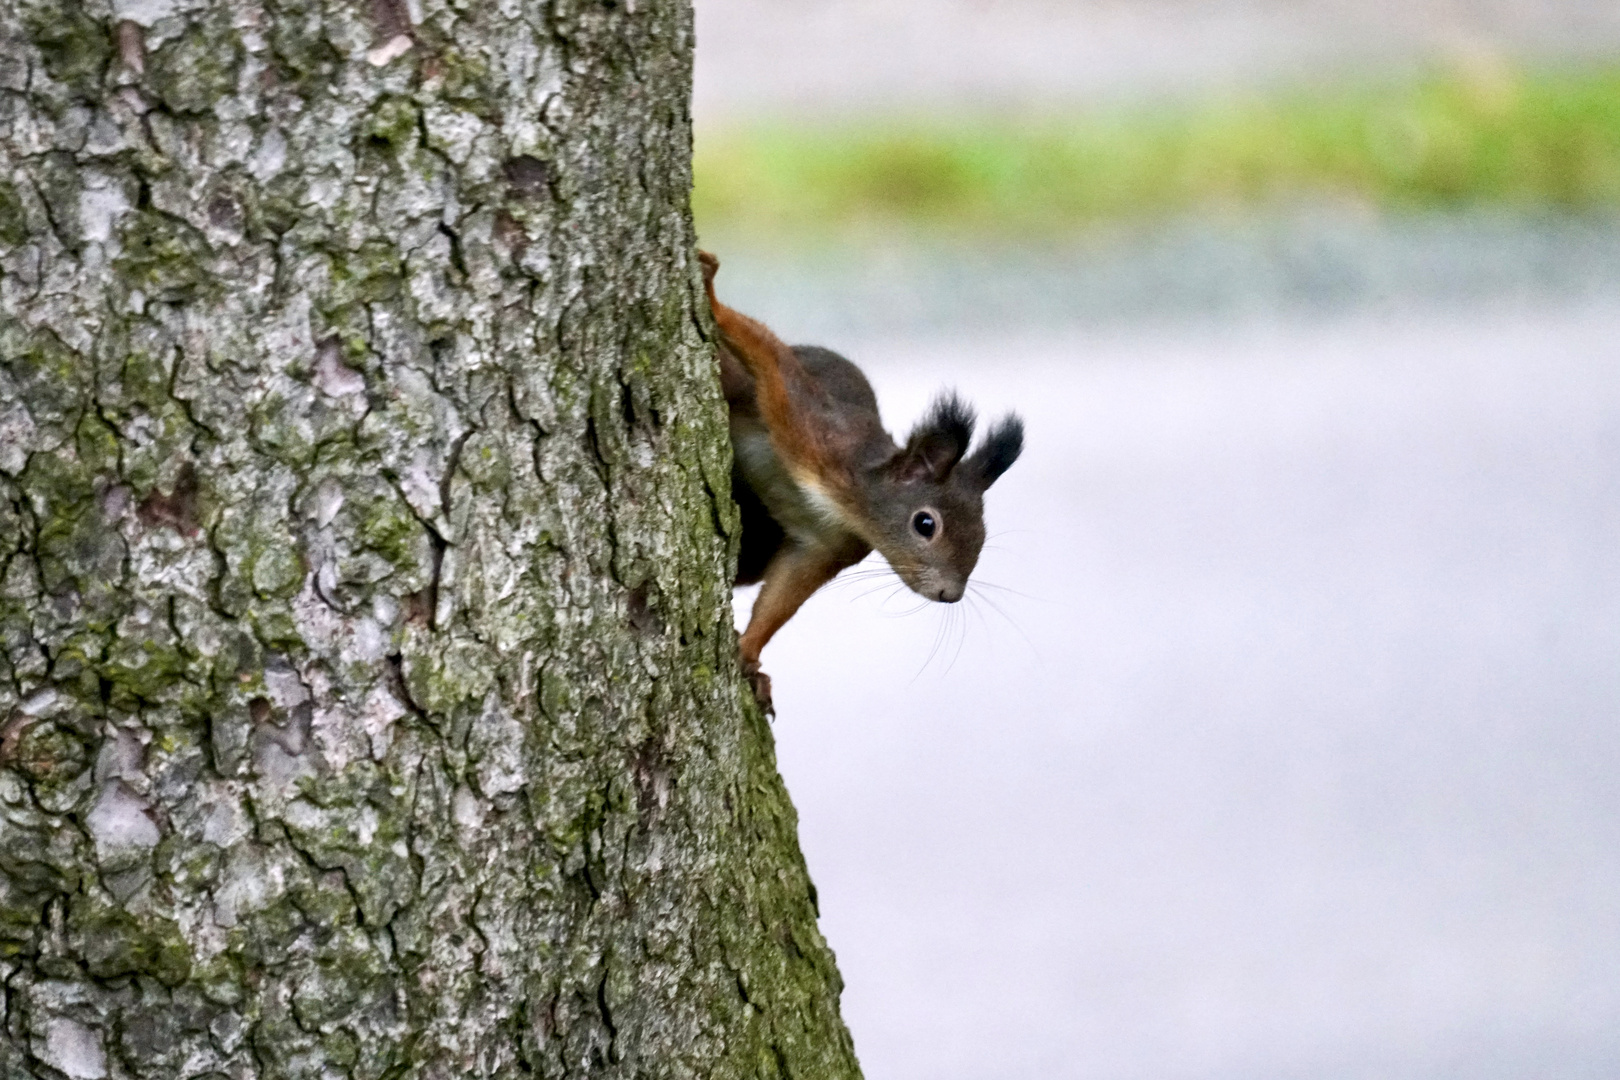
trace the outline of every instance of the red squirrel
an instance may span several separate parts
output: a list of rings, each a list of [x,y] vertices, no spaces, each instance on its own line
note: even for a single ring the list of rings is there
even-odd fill
[[[739,643],[740,662],[761,705],[771,709],[770,681],[759,666],[761,649],[815,591],[876,548],[910,589],[929,600],[952,603],[961,599],[984,542],[982,493],[1014,463],[1023,448],[1023,422],[1013,413],[994,423],[980,447],[968,455],[976,414],[951,391],[938,396],[902,447],[884,430],[871,386],[855,363],[815,346],[787,346],[762,324],[720,303],[713,292],[718,259],[699,251],[706,291],[718,330],[722,388],[728,403],[734,459],[734,493],[742,513],[741,550],[736,585],[764,582]]]

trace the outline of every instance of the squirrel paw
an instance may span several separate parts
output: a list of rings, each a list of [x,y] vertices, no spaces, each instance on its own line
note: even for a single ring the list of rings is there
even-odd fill
[[[774,717],[775,713],[772,697],[770,677],[760,669],[757,663],[750,664],[745,663],[742,668],[756,700],[764,710],[767,716]]]
[[[716,256],[706,251],[699,250],[698,257],[703,273],[703,279],[706,286],[712,285],[712,281],[719,266],[719,261]]]

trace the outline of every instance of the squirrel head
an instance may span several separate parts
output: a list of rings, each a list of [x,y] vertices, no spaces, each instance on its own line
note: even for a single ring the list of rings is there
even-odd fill
[[[961,599],[985,540],[982,495],[1018,458],[1023,445],[1023,423],[1012,413],[992,425],[980,446],[969,455],[976,412],[950,391],[936,398],[926,415],[911,432],[903,448],[865,472],[860,484],[865,520],[874,534],[868,538],[912,591],[932,601],[953,602]]]

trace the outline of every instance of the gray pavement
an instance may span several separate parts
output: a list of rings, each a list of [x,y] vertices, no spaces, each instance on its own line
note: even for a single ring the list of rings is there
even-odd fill
[[[1610,0],[994,0],[697,0],[695,114],[699,127],[757,114],[1045,107],[1108,97],[1197,92],[1335,76],[1366,77],[1439,63],[1488,65],[1504,58],[1568,60],[1620,54],[1620,5]]]
[[[703,235],[700,242],[723,258],[720,285],[728,302],[767,321],[793,340],[846,340],[857,337],[986,332],[1027,334],[1080,326],[1128,331],[1154,324],[1209,325],[1269,319],[1326,319],[1361,313],[1390,318],[1513,307],[1528,309],[1620,296],[1620,215],[1577,217],[1483,209],[1463,213],[1387,215],[1321,206],[1289,214],[1230,220],[1187,219],[1103,230],[1055,243],[1002,241],[976,244],[921,240],[856,247],[768,248],[748,236]]]
[[[1042,247],[771,251],[737,237],[703,237],[723,258],[722,296],[790,337],[844,350],[871,374],[892,427],[903,430],[939,384],[954,384],[989,413],[1017,406],[1029,420],[1029,451],[989,496],[992,539],[968,602],[920,610],[878,570],[819,593],[764,653],[781,713],[774,729],[828,936],[846,981],[844,1006],[868,1080],[1609,1080],[1620,1073],[1620,235],[1615,220],[1474,216],[1396,219],[1311,207],[1289,220],[1176,223]],[[1605,0],[697,0],[697,127],[753,116],[1032,107],[1416,70],[1431,63],[1562,62],[1620,55],[1620,4]]]
[[[867,366],[892,426],[903,429],[938,384],[954,384],[989,413],[1014,405],[1028,417],[1029,452],[989,496],[992,538],[972,601],[903,615],[913,602],[858,580],[819,593],[765,652],[781,713],[774,730],[829,937],[846,980],[844,1008],[870,1080],[1425,1078],[1613,1077],[1620,1068],[1620,396],[1620,303],[1591,300],[1460,304],[1438,310],[985,332],[961,328],[827,340]]]

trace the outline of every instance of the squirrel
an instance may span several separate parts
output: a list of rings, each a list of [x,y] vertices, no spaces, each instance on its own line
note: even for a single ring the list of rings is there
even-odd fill
[[[719,333],[718,355],[734,457],[733,490],[741,511],[742,533],[736,585],[763,583],[739,643],[739,660],[760,705],[772,712],[770,679],[760,668],[761,649],[815,591],[877,549],[907,586],[930,601],[953,603],[961,599],[984,542],[982,494],[1018,459],[1023,445],[1023,421],[1011,412],[991,426],[981,445],[969,455],[976,412],[952,392],[941,393],[900,447],[883,427],[873,389],[857,365],[824,347],[786,345],[762,324],[722,304],[714,294],[714,277],[720,263],[711,253],[699,252],[705,288]]]

